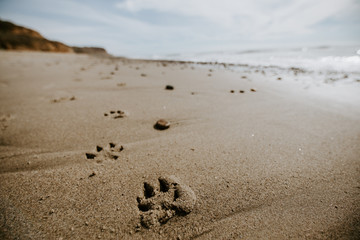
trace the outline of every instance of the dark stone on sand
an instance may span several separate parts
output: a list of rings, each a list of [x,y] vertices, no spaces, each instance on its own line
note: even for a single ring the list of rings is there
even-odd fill
[[[143,73],[142,72],[141,77],[146,77],[147,75]]]
[[[155,123],[154,128],[158,130],[164,130],[169,128],[170,126],[170,122],[166,120],[162,119],[159,120]]]
[[[230,90],[230,93],[234,93],[235,91],[234,90]]]
[[[245,91],[244,90],[240,90],[239,93],[245,93]]]
[[[252,92],[256,92],[256,89],[252,88],[249,90]]]
[[[171,85],[166,85],[165,89],[168,90],[174,90],[174,87]]]
[[[278,77],[277,80],[282,80],[282,78],[280,77]]]
[[[106,113],[104,113],[104,116],[108,116],[108,114]]]
[[[114,114],[116,112],[114,111],[110,111],[110,114]]]

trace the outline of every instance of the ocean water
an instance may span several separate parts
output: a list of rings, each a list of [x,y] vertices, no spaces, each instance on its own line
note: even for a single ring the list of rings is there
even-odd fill
[[[293,73],[299,79],[309,81],[329,83],[360,83],[360,45],[358,46],[331,46],[313,47],[274,49],[267,49],[240,51],[206,52],[202,53],[180,54],[175,54],[161,57],[161,59],[191,61],[197,62],[224,63],[245,68],[269,71],[269,69],[276,74]]]

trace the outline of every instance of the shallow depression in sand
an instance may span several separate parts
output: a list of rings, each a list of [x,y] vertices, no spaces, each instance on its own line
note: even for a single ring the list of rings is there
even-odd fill
[[[144,182],[143,195],[137,198],[138,206],[140,213],[140,219],[141,225],[147,228],[156,227],[166,223],[170,219],[176,216],[183,216],[189,214],[193,210],[196,200],[195,194],[190,187],[184,184],[175,176],[168,177],[162,177],[158,178],[158,185],[154,187],[151,183]]]

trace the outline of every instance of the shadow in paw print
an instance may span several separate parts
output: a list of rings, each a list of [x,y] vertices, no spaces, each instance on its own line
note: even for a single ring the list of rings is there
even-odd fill
[[[87,153],[85,154],[87,159],[94,159],[98,162],[101,162],[106,159],[115,160],[117,160],[120,156],[120,152],[124,150],[123,146],[119,144],[109,143],[106,147],[96,146],[96,148],[93,152]]]
[[[151,183],[144,182],[143,194],[141,197],[137,197],[138,207],[140,211],[140,220],[143,227],[150,228],[155,227],[165,223],[174,216],[183,216],[189,214],[193,210],[196,200],[195,193],[187,186],[181,183],[179,179],[174,176],[162,177],[158,178],[158,186],[154,187]]]
[[[104,116],[111,116],[113,119],[124,118],[129,116],[129,113],[128,112],[119,110],[115,111],[111,110],[113,111],[111,111],[108,113],[104,113]]]

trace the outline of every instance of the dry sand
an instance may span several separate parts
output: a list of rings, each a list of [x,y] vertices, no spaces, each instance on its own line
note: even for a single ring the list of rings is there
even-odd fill
[[[302,84],[280,76],[250,72],[240,72],[217,66],[151,62],[101,58],[87,55],[1,51],[0,56],[0,143],[0,239],[274,239],[359,239],[360,223],[360,97],[360,85],[349,86],[343,95],[340,87],[322,85],[305,89]],[[171,122],[170,128],[160,131],[153,126],[160,118]],[[165,90],[166,85],[174,86],[174,90]],[[93,155],[87,158],[86,153]]]

